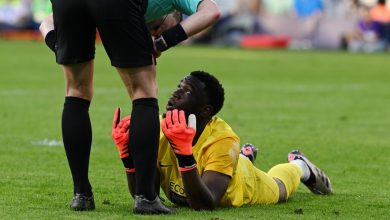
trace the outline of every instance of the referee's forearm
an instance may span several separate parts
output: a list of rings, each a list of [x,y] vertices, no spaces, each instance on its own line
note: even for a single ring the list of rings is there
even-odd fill
[[[188,37],[192,36],[198,33],[214,24],[219,18],[221,13],[220,12],[217,6],[213,1],[209,0],[204,0],[199,4],[197,12],[181,22],[181,24]]]

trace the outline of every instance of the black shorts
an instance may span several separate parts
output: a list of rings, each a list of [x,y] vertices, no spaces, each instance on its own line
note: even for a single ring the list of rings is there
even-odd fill
[[[144,16],[147,6],[147,0],[51,0],[53,9],[54,19],[54,23],[57,37],[56,48],[56,61],[60,64],[74,64],[94,60],[96,31],[98,30],[104,46],[113,66],[123,68],[147,66],[152,64],[153,60],[153,43],[149,32],[146,26]]]

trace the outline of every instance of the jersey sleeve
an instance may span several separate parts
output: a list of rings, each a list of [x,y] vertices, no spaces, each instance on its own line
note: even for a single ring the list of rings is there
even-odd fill
[[[174,7],[176,10],[181,12],[186,15],[191,15],[197,12],[198,5],[204,0],[173,0],[173,3]]]
[[[232,138],[225,138],[215,143],[210,147],[208,149],[205,153],[206,155],[204,163],[204,171],[213,171],[221,173],[226,175],[232,177],[234,170],[237,165],[239,153],[239,143]]]

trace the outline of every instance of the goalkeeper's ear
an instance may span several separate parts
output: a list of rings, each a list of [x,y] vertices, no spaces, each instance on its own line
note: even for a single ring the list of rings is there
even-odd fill
[[[194,129],[195,131],[196,129],[196,116],[194,114],[190,114],[188,118],[188,127],[190,127]]]

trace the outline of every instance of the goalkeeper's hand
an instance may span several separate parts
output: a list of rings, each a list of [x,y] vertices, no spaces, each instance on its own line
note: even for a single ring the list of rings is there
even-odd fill
[[[172,111],[168,111],[165,118],[163,118],[162,123],[162,131],[169,141],[175,153],[181,155],[192,155],[192,142],[194,137],[196,133],[196,119],[195,115],[191,114],[188,120],[189,122],[187,127],[184,111],[175,109]]]
[[[116,108],[114,115],[112,126],[112,137],[118,149],[119,154],[122,159],[129,156],[130,154],[128,145],[129,141],[129,134],[130,120],[130,116],[127,116],[120,120],[121,109],[120,108]]]
[[[188,119],[188,127],[186,121],[184,111],[178,111],[176,108],[172,111],[168,111],[162,121],[162,130],[164,134],[167,138],[172,148],[176,155],[178,162],[179,170],[183,172],[195,169],[196,167],[196,161],[192,153],[192,142],[194,137],[196,133],[196,119],[195,115],[191,114]]]

